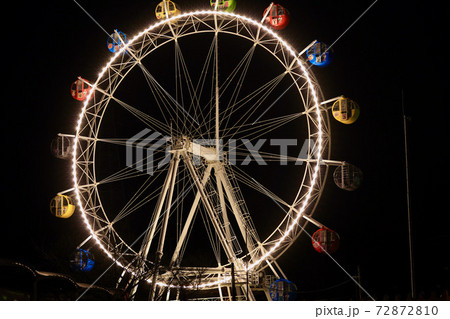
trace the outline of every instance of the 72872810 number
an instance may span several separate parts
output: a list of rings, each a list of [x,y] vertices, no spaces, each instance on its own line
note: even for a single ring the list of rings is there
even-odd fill
[[[410,316],[417,315],[432,315],[436,316],[438,313],[438,307],[436,306],[381,306],[377,306],[377,315],[386,315],[386,316],[390,315],[394,316],[398,315],[401,316],[406,315]]]

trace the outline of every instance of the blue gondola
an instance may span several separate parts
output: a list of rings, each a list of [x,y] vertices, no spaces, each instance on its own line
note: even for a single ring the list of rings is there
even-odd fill
[[[329,65],[333,57],[333,53],[331,49],[329,49],[327,45],[325,43],[321,42],[315,42],[313,46],[307,50],[306,54],[310,63],[317,66],[323,67]]]
[[[114,53],[120,50],[128,41],[125,33],[121,32],[122,31],[114,30],[116,31],[112,34],[111,34],[107,41],[107,47],[110,52]]]
[[[93,256],[91,252],[87,250],[83,249],[77,249],[75,253],[73,255],[70,261],[71,266],[75,271],[88,272],[92,270],[95,264],[95,261]]]
[[[273,282],[269,288],[269,292],[270,296],[273,301],[291,301],[295,299],[295,296],[297,288],[296,288],[295,284],[290,281],[289,280],[280,278]]]

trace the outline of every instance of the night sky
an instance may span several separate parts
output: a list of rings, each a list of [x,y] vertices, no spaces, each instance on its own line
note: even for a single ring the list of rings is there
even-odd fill
[[[417,293],[449,285],[448,176],[448,111],[446,94],[450,84],[442,69],[448,59],[445,47],[448,35],[443,9],[437,2],[420,3],[413,1],[398,3],[380,0],[349,30],[334,45],[335,59],[328,68],[312,68],[327,99],[343,94],[355,100],[361,106],[361,116],[355,124],[348,126],[332,120],[332,158],[347,161],[361,168],[364,173],[363,187],[353,192],[345,192],[335,186],[330,175],[315,216],[341,235],[341,249],[332,256],[352,276],[360,266],[362,286],[376,299],[381,299],[385,294],[406,296],[409,290],[409,267],[402,97],[408,119],[412,230]],[[69,88],[78,75],[93,80],[111,55],[106,48],[106,34],[71,0],[48,3],[41,2],[13,9],[13,23],[3,29],[3,99],[2,199],[1,248],[0,257],[20,261],[42,270],[68,272],[67,263],[68,255],[87,234],[78,214],[67,220],[56,219],[48,212],[49,201],[57,192],[71,187],[70,163],[55,159],[50,152],[50,143],[58,132],[73,133],[81,104],[71,98]],[[325,1],[281,1],[291,14],[291,24],[279,34],[299,51],[314,38],[332,44],[371,5],[373,1]],[[356,286],[347,282],[350,278],[329,257],[315,253],[307,236],[301,236],[279,260],[281,266],[305,298],[353,298],[356,293]],[[110,33],[117,27],[132,36],[143,28],[155,22],[154,9],[158,1],[78,1]],[[240,0],[236,12],[259,20],[270,1],[248,1]],[[184,11],[209,7],[209,1],[179,1]],[[87,275],[75,275],[81,281],[92,282],[98,272]],[[99,269],[108,264],[99,257]],[[113,270],[108,274],[114,277],[118,271]],[[342,283],[339,289],[327,289]],[[306,230],[315,231],[311,225]]]

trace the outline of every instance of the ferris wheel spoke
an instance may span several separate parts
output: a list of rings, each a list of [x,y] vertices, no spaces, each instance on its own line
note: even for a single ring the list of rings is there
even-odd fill
[[[129,50],[127,51],[135,61],[136,64],[138,65],[142,72],[157,104],[165,121],[168,126],[175,121],[173,116],[170,117],[170,121],[166,118],[166,112],[170,116],[170,110],[177,110],[179,107],[182,111],[184,109],[163,87],[155,78],[150,72],[144,64],[142,63],[141,58],[139,58],[135,55],[134,50]],[[165,109],[163,111],[162,105]],[[190,115],[185,111],[188,116]]]
[[[239,78],[237,80],[234,91],[232,93],[231,97],[227,106],[225,109],[225,113],[220,116],[222,116],[221,123],[226,119],[226,121],[223,125],[228,128],[229,121],[231,116],[227,116],[227,113],[232,114],[234,113],[234,108],[237,104],[237,99],[239,98],[241,90],[246,79],[247,74],[255,52],[256,45],[252,45],[250,49],[246,53],[243,58],[231,74],[232,75],[230,80],[227,79],[227,81],[232,81],[236,74],[239,74]]]
[[[157,165],[156,160],[149,161],[149,158],[142,156],[141,160],[136,160],[132,166],[127,166],[115,172],[108,175],[109,176],[102,177],[99,181],[95,182],[97,186],[98,185],[123,181],[128,179],[133,178],[149,175],[148,170],[143,169],[146,167],[156,167],[152,171],[153,174],[157,172],[161,169],[163,170],[165,169],[161,162]],[[155,150],[154,155],[159,153],[164,152],[164,150]],[[139,150],[142,150],[141,146]]]
[[[255,45],[252,45],[249,50],[245,53],[243,57],[236,66],[230,73],[226,80],[220,85],[219,90],[219,98],[227,91],[230,86],[234,86],[234,91],[232,92],[231,97],[226,107],[222,108],[225,110],[220,113],[220,116],[223,117],[226,112],[230,112],[233,108],[239,95],[243,83],[245,79],[253,56],[255,51]],[[208,104],[209,105],[214,102],[215,97],[213,96]],[[214,37],[214,41],[212,47],[217,50]],[[209,115],[211,115],[213,111],[213,108],[210,108]],[[238,74],[239,76],[237,81],[234,80]],[[232,84],[235,82],[237,83],[234,85]]]
[[[208,73],[211,70],[212,73],[214,61],[213,57],[216,49],[216,43],[214,38],[211,43],[203,65],[202,71],[196,86],[195,90],[196,94],[199,99],[202,97],[204,90]],[[211,95],[208,104],[202,109],[200,102],[199,101],[197,107],[195,104],[191,103],[192,106],[196,107],[196,111],[201,115],[202,125],[204,131],[201,136],[204,138],[211,138],[211,128],[209,124],[209,120],[213,109],[211,106],[215,98]]]
[[[107,101],[112,100],[116,102],[121,106],[148,126],[152,128],[168,134],[171,132],[170,126],[163,123],[151,116],[143,112],[127,103],[104,90],[99,87],[99,85],[95,86],[80,77],[79,79],[88,85],[92,87],[108,98]],[[101,103],[96,103],[90,107],[98,110],[92,116],[93,118],[98,117],[97,112],[105,106]],[[89,125],[93,131],[92,125],[87,113],[84,113],[84,117],[88,120],[86,125]]]
[[[138,189],[130,198],[127,202],[114,218],[111,223],[115,223],[137,210],[144,205],[153,199],[153,197],[160,191],[160,187],[155,188],[153,191],[148,194],[143,198],[139,198],[146,192],[156,179],[163,171],[162,170],[155,176],[148,176],[147,178]]]
[[[102,179],[98,182],[97,181],[97,185],[103,185],[111,183],[119,182],[134,178],[140,177],[148,175],[146,172],[141,172],[136,170],[136,169],[129,167],[122,169]]]
[[[268,188],[264,186],[260,183],[258,182],[252,177],[243,170],[236,165],[237,166],[233,166],[232,170],[233,170],[236,177],[241,183],[245,184],[253,189],[258,191],[263,194],[275,201],[286,207],[290,208],[292,206],[289,204],[284,200]]]
[[[128,53],[132,56],[143,73],[150,89],[164,118],[167,125],[174,123],[178,124],[175,120],[179,116],[171,116],[170,121],[167,120],[165,111],[168,111],[170,117],[170,110],[175,111],[176,115],[177,115],[178,108],[186,114],[190,119],[196,122],[196,120],[185,110],[183,106],[178,103],[172,96],[155,78],[149,71],[142,62],[133,52],[135,50],[129,50]],[[172,27],[170,23],[169,24],[170,30],[175,38],[175,35]],[[164,105],[165,110],[161,109]]]
[[[266,100],[279,84],[285,76],[285,73],[282,73],[264,84],[237,102],[232,106],[233,111],[226,115],[222,117],[222,121],[229,118],[233,113],[246,106],[247,108],[243,115],[239,117],[237,121],[233,123],[233,128],[238,130],[249,121],[251,116],[256,112],[256,110],[262,106]],[[225,128],[226,135],[231,128]]]
[[[283,126],[297,119],[306,114],[306,112],[300,112],[298,113],[290,114],[268,119],[255,123],[251,123],[243,124],[239,129],[232,127],[229,129],[228,134],[223,134],[221,137],[231,139],[231,137],[239,138],[240,137],[245,138],[250,140],[254,140]],[[224,145],[226,145],[230,142],[228,142]]]
[[[224,135],[228,135],[229,131],[232,129],[236,129],[240,126],[236,125],[244,120],[242,119],[250,113],[253,114],[258,107],[259,107],[278,84],[284,78],[285,74],[283,73],[272,79],[267,82],[252,92],[248,94],[243,98],[227,108],[220,112],[220,126],[225,120],[227,124],[232,115],[243,107],[247,106],[248,108],[244,115],[230,128],[225,127],[221,129],[224,133]],[[220,88],[223,95],[223,93],[231,82],[227,80],[227,85],[224,89]],[[245,121],[239,125],[246,125],[246,121]],[[214,120],[210,119],[210,124]]]
[[[169,128],[171,123],[175,123],[178,131],[184,131],[179,127],[178,118],[178,114],[181,113],[185,115],[184,117],[185,121],[189,122],[194,129],[200,125],[196,119],[162,86],[143,64],[139,62],[139,66],[141,69],[152,94],[160,110],[162,116],[165,120],[166,124]],[[168,120],[167,116],[171,117]]]
[[[144,76],[148,86],[153,96],[160,111],[160,113],[164,119],[165,123],[169,126],[173,122],[176,117],[176,113],[177,111],[176,106],[173,106],[173,101],[177,102],[169,95],[167,91],[163,89],[163,88],[156,80],[142,63],[139,63],[139,66]],[[168,120],[167,116],[171,117]],[[176,130],[179,130],[178,126]],[[174,113],[174,115],[171,114]]]
[[[318,162],[311,159],[273,153],[268,152],[258,151],[257,154],[248,151],[248,149],[240,147],[235,147],[234,158],[232,159],[233,163],[241,163],[238,165],[247,165],[252,158],[256,158],[262,165],[266,165],[268,161],[269,162],[277,162],[286,165],[289,163],[314,162]]]
[[[186,106],[188,114],[193,114],[191,118],[195,121],[189,121],[185,116],[183,123],[183,125],[186,131],[194,131],[201,136],[203,136],[202,130],[205,122],[206,122],[204,113],[201,108],[200,97],[203,91],[207,70],[211,60],[211,47],[206,57],[200,77],[195,87],[187,65],[180,45],[178,41],[175,41],[175,51],[176,85],[177,96],[181,99],[181,104]],[[185,87],[189,95],[189,99],[190,103],[184,103],[183,87],[184,89]]]
[[[219,118],[220,104],[219,106],[220,100],[219,75],[219,48],[218,41],[219,35],[217,27],[217,15],[214,15],[214,19],[216,30],[214,37],[215,45],[214,68],[215,69],[213,73],[214,85],[213,84],[214,89],[215,105],[215,126],[214,124],[215,130],[214,135],[216,142],[216,148],[217,156],[219,153],[219,147],[220,133],[219,131],[220,127]]]
[[[171,128],[169,124],[166,124],[147,114],[135,107],[112,95],[109,95],[111,99],[118,103],[122,108],[126,110],[146,125],[156,131],[158,131],[166,134],[170,134]]]
[[[101,143],[122,146],[129,146],[127,142],[129,141],[129,138],[105,138],[107,137],[101,138],[97,138],[80,135],[78,135],[77,139],[84,141],[93,142],[97,143],[97,142]],[[73,138],[75,137],[75,135],[63,134],[58,134],[61,136]]]
[[[252,46],[246,53],[241,60],[230,74],[222,83],[219,88],[219,98],[221,98],[233,84],[237,75],[240,75],[238,82],[242,82],[248,69],[254,50],[254,46]],[[233,93],[234,99],[234,103],[228,102],[227,107],[223,107],[219,115],[221,119],[219,124],[222,125],[223,117],[228,113],[233,110],[234,107],[239,94],[235,92],[240,91],[239,85],[236,85]],[[214,123],[213,114],[214,108],[210,106],[214,103],[215,97],[213,93],[210,99],[205,108],[210,110],[205,114],[209,119],[207,122],[208,132],[210,132],[213,121]],[[215,49],[215,42],[214,40],[210,49]],[[211,134],[209,134],[209,138],[211,138]],[[226,118],[229,120],[229,117]]]
[[[137,192],[132,196],[115,218],[113,219],[112,223],[116,223],[122,219],[127,217],[134,212],[140,210],[143,206],[156,199],[162,190],[162,186],[157,187],[153,189],[150,193],[147,191],[153,183],[153,181],[148,182],[149,178],[146,182],[144,182]],[[183,187],[182,196],[178,197],[176,201],[171,205],[174,209],[178,207],[188,192],[184,191],[185,187]],[[162,226],[159,222],[156,227],[155,233],[158,233],[159,228]],[[186,176],[180,180],[180,182],[187,179]],[[173,211],[170,211],[170,215],[172,215]],[[145,198],[141,196],[145,194]],[[158,174],[160,174],[164,171],[162,171]],[[182,171],[180,168],[180,172]]]
[[[158,196],[158,192],[161,188],[156,187],[152,192],[143,196],[148,188],[152,185],[153,181],[148,182],[149,180],[148,178],[128,201],[112,220],[110,223],[112,225],[117,223],[123,219],[127,217],[134,212],[139,211],[143,206],[147,204],[153,200]],[[110,218],[103,212],[106,219],[109,220]],[[96,214],[98,215],[98,211]],[[162,173],[163,171],[159,172]]]

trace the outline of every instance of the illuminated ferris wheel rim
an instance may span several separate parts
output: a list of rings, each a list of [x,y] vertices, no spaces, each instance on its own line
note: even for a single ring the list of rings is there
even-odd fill
[[[301,69],[309,87],[309,91],[313,98],[314,102],[311,111],[315,112],[317,128],[315,146],[315,153],[317,157],[317,161],[312,169],[311,178],[308,185],[309,190],[303,198],[299,207],[292,207],[295,214],[291,220],[289,226],[282,236],[275,241],[271,240],[271,248],[266,250],[264,254],[257,260],[246,266],[246,270],[252,270],[271,257],[273,253],[286,243],[294,228],[298,227],[301,217],[307,207],[311,204],[310,200],[314,190],[318,188],[317,184],[319,179],[320,171],[320,161],[325,150],[323,138],[328,134],[324,129],[322,124],[326,122],[322,115],[324,111],[319,102],[319,96],[320,92],[315,91],[320,87],[316,88],[304,63],[286,41],[285,41],[273,31],[260,23],[247,17],[232,13],[207,10],[202,10],[179,15],[152,25],[140,32],[115,54],[100,72],[96,81],[93,85],[88,97],[84,104],[77,123],[76,132],[72,157],[72,169],[74,188],[78,205],[81,211],[83,219],[89,231],[94,239],[105,253],[110,258],[120,266],[132,272],[117,259],[113,257],[109,250],[105,248],[95,231],[90,225],[80,194],[80,186],[78,181],[77,164],[77,154],[80,131],[89,103],[90,98],[96,90],[99,83],[113,63],[131,47],[133,43],[146,34],[151,31],[166,24],[170,25],[176,20],[180,20],[184,18],[203,16],[219,16],[235,18],[257,27],[270,35],[282,44],[296,62],[297,66]],[[278,231],[277,227],[268,238],[271,238]],[[283,246],[283,252],[291,245]],[[319,186],[321,192],[322,186]],[[218,280],[212,284],[218,283]]]

